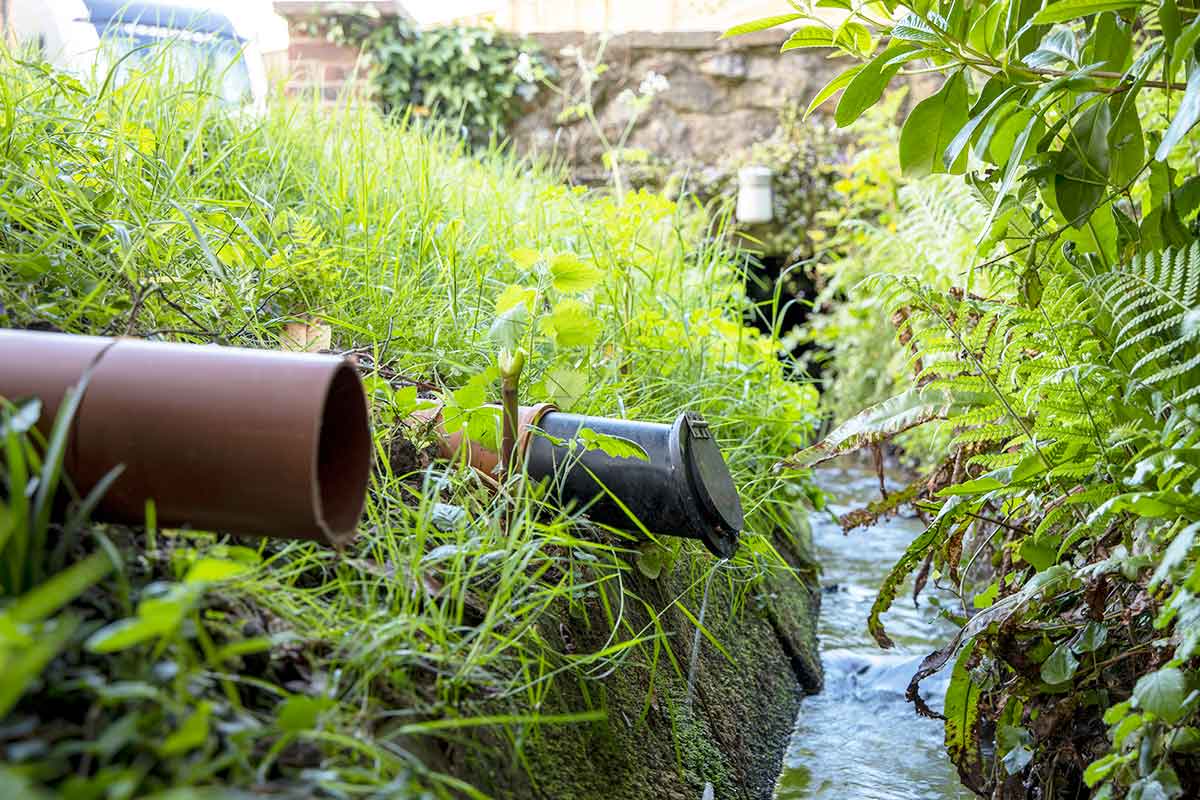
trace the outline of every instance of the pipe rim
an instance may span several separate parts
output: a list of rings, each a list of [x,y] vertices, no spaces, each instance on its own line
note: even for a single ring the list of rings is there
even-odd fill
[[[366,491],[370,476],[372,445],[366,397],[358,371],[348,362],[343,361],[334,372],[327,383],[314,441],[312,497],[316,520],[328,543],[339,549],[354,538],[365,507]]]

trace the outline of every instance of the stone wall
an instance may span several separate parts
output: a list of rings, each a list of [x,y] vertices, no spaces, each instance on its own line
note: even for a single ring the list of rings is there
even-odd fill
[[[627,33],[607,39],[602,59],[607,68],[594,85],[592,95],[597,117],[610,141],[618,139],[629,118],[629,108],[618,99],[625,88],[635,91],[649,72],[666,76],[670,85],[641,116],[626,146],[643,149],[673,167],[718,165],[732,154],[768,139],[777,127],[780,110],[789,103],[807,103],[847,62],[827,60],[825,51],[807,51],[780,56],[779,47],[786,34],[770,31],[723,41],[716,32],[660,33]],[[573,96],[565,99],[543,89],[537,101],[513,127],[512,137],[521,152],[552,153],[567,160],[574,175],[585,181],[601,173],[602,144],[587,121],[559,122],[559,112],[583,96],[575,50],[591,60],[603,41],[593,34],[538,34],[533,37],[560,72],[555,82]]]

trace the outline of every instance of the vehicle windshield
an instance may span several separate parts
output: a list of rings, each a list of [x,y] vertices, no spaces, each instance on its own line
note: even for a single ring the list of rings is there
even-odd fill
[[[119,63],[113,80],[120,83],[163,62],[166,73],[173,82],[188,83],[201,79],[213,81],[213,89],[226,101],[232,104],[248,103],[252,98],[250,77],[242,52],[243,43],[229,36],[138,24],[110,23],[103,25],[97,23],[102,45],[110,63]]]

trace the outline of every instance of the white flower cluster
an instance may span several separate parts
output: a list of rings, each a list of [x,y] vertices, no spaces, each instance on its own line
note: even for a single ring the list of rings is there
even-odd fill
[[[645,76],[639,87],[638,93],[644,97],[652,97],[670,89],[670,84],[668,79],[663,75],[655,71],[651,70]]]
[[[537,79],[533,62],[529,54],[521,51],[514,67],[514,74],[520,80],[526,83],[535,83]]]

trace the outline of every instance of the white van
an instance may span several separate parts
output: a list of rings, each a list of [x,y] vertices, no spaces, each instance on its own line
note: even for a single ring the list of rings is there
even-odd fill
[[[231,103],[265,107],[268,81],[264,49],[287,56],[287,23],[263,0],[195,0],[190,4],[176,0],[8,0],[5,27],[10,43],[33,42],[49,62],[81,75],[125,57],[118,67],[117,79],[158,54],[155,44],[169,43],[173,67],[187,77],[204,68],[213,68],[220,77],[220,93]]]

